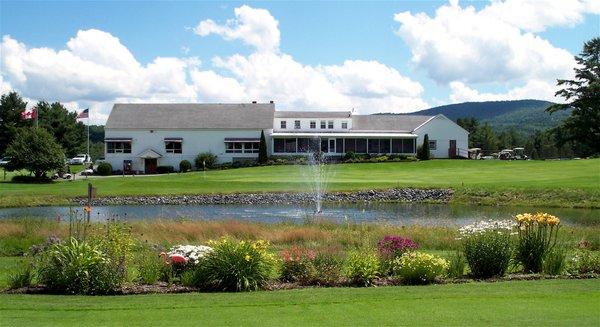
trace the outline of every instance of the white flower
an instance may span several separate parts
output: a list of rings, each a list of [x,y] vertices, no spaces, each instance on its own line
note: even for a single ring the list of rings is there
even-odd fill
[[[512,220],[503,220],[499,221],[495,220],[482,220],[484,221],[479,221],[472,224],[461,227],[459,230],[460,236],[464,237],[477,234],[481,234],[491,230],[496,231],[499,233],[512,232],[517,224]]]
[[[200,245],[177,245],[173,246],[167,254],[169,256],[176,254],[182,255],[188,259],[191,264],[196,264],[207,254],[213,251],[211,247]]]

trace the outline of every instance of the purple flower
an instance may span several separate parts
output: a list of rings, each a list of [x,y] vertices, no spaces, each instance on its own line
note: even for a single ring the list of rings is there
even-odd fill
[[[381,239],[378,243],[378,249],[381,256],[385,258],[393,258],[398,257],[407,252],[418,248],[420,246],[410,239],[397,236],[388,235]]]

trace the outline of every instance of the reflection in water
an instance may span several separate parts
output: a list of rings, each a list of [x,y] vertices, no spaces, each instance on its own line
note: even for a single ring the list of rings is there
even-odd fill
[[[434,226],[461,225],[484,219],[500,220],[509,219],[517,213],[528,212],[548,212],[559,217],[565,225],[600,225],[600,210],[594,209],[545,208],[539,207],[501,207],[433,204],[378,203],[376,204],[327,204],[318,218],[336,222],[375,222],[402,225],[430,225]],[[102,220],[113,216],[128,220],[161,218],[168,219],[216,220],[233,219],[258,222],[282,222],[301,223],[314,218],[314,206],[274,205],[156,205],[138,206],[128,205],[126,206],[101,206],[93,207],[92,220]],[[0,209],[0,218],[39,217],[53,219],[60,215],[64,218],[68,217],[69,207],[25,207]]]

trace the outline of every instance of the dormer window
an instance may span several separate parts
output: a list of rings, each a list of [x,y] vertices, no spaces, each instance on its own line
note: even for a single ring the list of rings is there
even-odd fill
[[[348,123],[346,122],[342,122],[341,124],[341,128],[343,129],[347,129],[348,127]]]
[[[310,129],[316,129],[316,121],[310,121]]]
[[[280,128],[282,129],[286,129],[286,121],[281,121],[280,124]]]
[[[301,124],[300,120],[295,120],[294,124],[294,128],[296,129],[300,129],[301,128]]]
[[[328,121],[328,129],[333,129],[334,127],[334,121]]]

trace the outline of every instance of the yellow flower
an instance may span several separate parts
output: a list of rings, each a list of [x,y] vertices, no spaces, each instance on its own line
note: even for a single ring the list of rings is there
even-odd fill
[[[251,259],[251,256],[247,254],[246,253],[245,259],[248,263]]]

